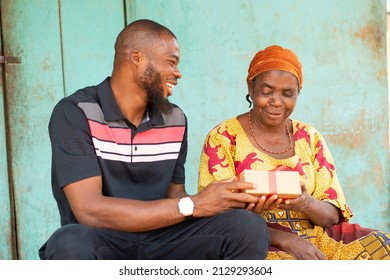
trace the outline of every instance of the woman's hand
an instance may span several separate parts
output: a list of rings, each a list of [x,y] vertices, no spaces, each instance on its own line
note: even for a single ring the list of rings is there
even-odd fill
[[[258,202],[256,203],[252,203],[248,204],[247,209],[248,210],[253,212],[259,214],[263,211],[267,210],[271,210],[279,207],[280,203],[282,202],[282,198],[279,198],[276,194],[274,195],[273,195],[268,198],[265,196],[260,196],[260,198]]]
[[[284,210],[290,210],[304,213],[310,220],[313,224],[321,226],[326,228],[331,226],[339,222],[342,217],[340,209],[328,202],[317,199],[310,195],[307,191],[305,185],[301,182],[302,195],[300,197],[293,199],[288,199],[280,203],[278,208]]]
[[[296,235],[291,233],[278,230],[269,227],[270,236],[271,240],[271,246],[275,247],[290,254],[295,258],[299,260],[325,260],[326,258],[324,254],[314,245],[307,240]]]
[[[330,203],[326,201],[322,201],[311,196],[307,191],[305,185],[301,182],[302,195],[300,197],[293,199],[287,199],[281,203],[278,208],[284,210],[290,210],[298,212],[301,212],[307,216],[313,224],[326,228],[338,223],[342,217],[340,209]]]
[[[291,210],[297,212],[303,212],[307,209],[308,209],[312,201],[313,197],[309,194],[308,193],[306,188],[303,182],[301,182],[301,185],[302,195],[297,198],[293,199],[287,199],[281,202],[279,206],[280,209],[287,210]]]
[[[284,250],[293,255],[296,259],[301,260],[326,260],[326,258],[324,254],[314,245],[307,240],[297,236],[297,238],[289,243]]]

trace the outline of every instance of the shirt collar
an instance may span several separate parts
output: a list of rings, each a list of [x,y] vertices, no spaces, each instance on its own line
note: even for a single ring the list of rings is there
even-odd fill
[[[98,96],[105,120],[110,121],[124,120],[126,119],[120,109],[113,95],[112,89],[110,85],[110,77],[107,77],[104,81],[97,86]],[[150,121],[152,125],[160,125],[164,124],[164,120],[162,115],[160,111],[154,106],[148,104],[147,108],[147,112],[145,117],[142,122],[143,123]]]

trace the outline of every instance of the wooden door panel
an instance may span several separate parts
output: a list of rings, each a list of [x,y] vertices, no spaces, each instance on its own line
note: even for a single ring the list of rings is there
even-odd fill
[[[7,158],[8,154],[6,140],[6,123],[5,119],[4,94],[5,94],[3,90],[4,84],[3,77],[4,79],[4,68],[8,66],[0,63],[0,260],[8,259],[12,259],[12,250],[13,238],[12,233],[11,214],[10,191],[8,179],[8,169]],[[0,50],[2,49],[2,43],[0,39]],[[2,30],[0,28],[0,38]],[[3,53],[0,55],[4,55]],[[1,13],[1,6],[0,11]]]
[[[16,221],[18,257],[22,259],[36,259],[38,249],[50,234],[59,224],[58,213],[55,202],[52,198],[52,193],[50,187],[50,146],[47,129],[51,109],[56,101],[63,96],[62,69],[58,13],[57,1],[38,1],[6,0],[1,2],[3,26],[7,26],[7,31],[3,34],[4,52],[21,57],[22,64],[8,65],[6,76],[6,105],[8,109],[8,118],[10,129],[9,138],[12,155],[11,159],[12,183],[15,195]]]
[[[11,51],[22,59],[22,63],[8,68],[6,84],[7,91],[6,102],[9,113],[9,121],[11,128],[9,135],[12,156],[11,160],[12,182],[15,192],[16,221],[18,257],[22,259],[37,259],[39,248],[60,225],[58,210],[51,189],[51,150],[47,127],[53,107],[60,99],[81,87],[101,82],[106,76],[111,74],[113,54],[113,45],[115,37],[124,25],[123,1],[43,1],[7,0],[1,2],[3,25],[12,27],[4,35],[4,51]]]

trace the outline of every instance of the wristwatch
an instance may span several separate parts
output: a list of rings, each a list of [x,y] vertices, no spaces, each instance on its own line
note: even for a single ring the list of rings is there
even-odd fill
[[[191,219],[193,217],[194,205],[194,204],[190,197],[184,197],[180,199],[178,203],[179,212],[187,219]]]

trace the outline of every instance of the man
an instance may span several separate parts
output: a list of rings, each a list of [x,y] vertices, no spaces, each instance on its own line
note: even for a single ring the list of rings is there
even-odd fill
[[[230,179],[214,183],[198,194],[190,196],[185,192],[184,166],[187,149],[187,119],[179,108],[167,100],[181,75],[178,69],[180,58],[179,46],[173,33],[162,25],[149,20],[139,20],[130,24],[119,34],[115,44],[115,55],[112,75],[99,85],[85,88],[62,100],[54,108],[49,126],[52,149],[52,186],[61,216],[61,226],[39,250],[40,259],[264,259],[269,245],[269,239],[266,224],[261,217],[246,209],[266,206],[259,198],[236,190],[244,190],[255,186]]]

